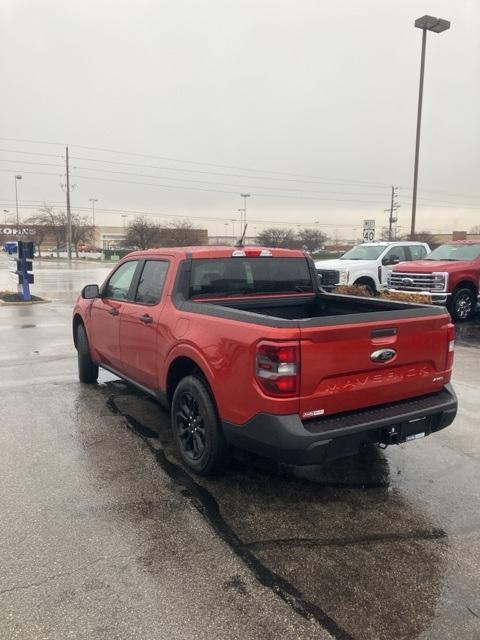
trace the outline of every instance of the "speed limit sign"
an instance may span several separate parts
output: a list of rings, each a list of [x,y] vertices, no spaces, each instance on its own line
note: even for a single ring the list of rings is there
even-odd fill
[[[369,219],[363,220],[363,238],[364,242],[373,242],[375,239],[375,220]]]

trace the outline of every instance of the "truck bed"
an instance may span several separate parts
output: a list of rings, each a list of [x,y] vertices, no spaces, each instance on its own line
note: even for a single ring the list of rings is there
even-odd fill
[[[215,307],[240,311],[247,313],[251,321],[255,322],[254,315],[262,316],[271,319],[271,324],[275,324],[275,319],[281,320],[304,321],[318,324],[341,324],[346,321],[358,322],[367,321],[396,319],[437,315],[444,315],[442,311],[438,314],[438,308],[428,305],[423,305],[385,300],[342,295],[321,292],[316,294],[293,296],[254,298],[242,298],[214,300],[198,300],[194,303],[200,307],[208,306],[210,312],[216,315]],[[233,320],[236,311],[229,315]],[[241,315],[236,315],[237,319],[241,319]],[[278,326],[286,326],[283,322]]]

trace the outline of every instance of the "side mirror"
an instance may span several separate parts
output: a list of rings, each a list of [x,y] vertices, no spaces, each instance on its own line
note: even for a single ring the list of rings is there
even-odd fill
[[[82,289],[81,294],[82,298],[87,299],[92,299],[100,297],[100,295],[99,288],[97,284],[90,284],[88,285],[87,285]]]
[[[395,265],[400,263],[400,259],[398,257],[394,256],[390,257],[386,257],[382,259],[382,263],[384,266]]]

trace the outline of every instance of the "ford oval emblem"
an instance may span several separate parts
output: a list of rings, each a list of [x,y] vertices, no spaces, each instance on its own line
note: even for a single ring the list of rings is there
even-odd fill
[[[393,359],[397,354],[394,349],[381,349],[373,352],[370,356],[371,360],[376,362],[383,363],[387,362]]]
[[[405,277],[401,279],[401,284],[405,286],[412,286],[414,285],[414,281],[413,279],[408,277]]]

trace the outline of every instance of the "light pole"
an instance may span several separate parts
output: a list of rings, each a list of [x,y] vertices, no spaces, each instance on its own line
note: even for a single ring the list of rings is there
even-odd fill
[[[235,223],[235,219],[231,219],[232,227],[232,241],[234,245],[235,239],[235,231],[234,227]]]
[[[246,201],[247,203],[247,198],[251,196],[251,194],[243,193],[239,195],[244,199],[244,205],[243,212],[244,216],[242,225],[243,229],[247,223],[247,206]],[[241,228],[241,232],[243,233],[243,231]]]
[[[5,209],[3,210],[4,216],[4,223],[6,226],[7,222],[7,215],[9,212],[10,211]]]
[[[410,233],[411,240],[414,240],[415,230],[417,196],[418,176],[418,168],[420,139],[423,93],[426,40],[426,35],[427,31],[431,31],[435,33],[440,33],[450,28],[450,21],[426,15],[414,21],[415,27],[422,29],[422,43],[421,58],[418,105],[417,116],[416,139],[414,169],[414,176],[412,200],[411,230]]]
[[[121,214],[121,216],[123,220],[123,226],[124,234],[126,231],[126,219],[128,218],[128,214]]]
[[[17,174],[16,176],[15,174],[15,187],[16,207],[16,219],[17,227],[19,224],[19,216],[18,201],[18,197],[17,182],[22,179],[22,175]]]
[[[92,224],[95,228],[95,203],[98,202],[98,199],[94,198],[90,198],[89,201],[90,202],[92,203]]]

